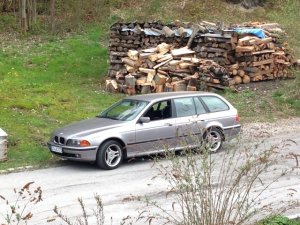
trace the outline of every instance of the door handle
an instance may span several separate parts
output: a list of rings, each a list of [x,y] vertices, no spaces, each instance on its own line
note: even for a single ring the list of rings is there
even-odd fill
[[[173,124],[171,123],[165,123],[166,126],[173,126]]]

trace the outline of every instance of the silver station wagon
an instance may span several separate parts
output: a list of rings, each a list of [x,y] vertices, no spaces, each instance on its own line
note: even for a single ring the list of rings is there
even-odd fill
[[[205,140],[205,146],[212,152],[216,152],[222,147],[223,141],[228,140],[235,136],[239,133],[241,127],[237,110],[224,98],[216,94],[204,92],[168,92],[166,93],[151,94],[132,96],[128,97],[114,104],[96,117],[71,124],[58,130],[53,133],[48,145],[51,152],[63,158],[71,160],[96,162],[99,167],[105,169],[115,169],[120,165],[123,159],[139,156],[174,150],[180,150],[186,148],[194,148],[199,146],[203,142],[198,140]]]

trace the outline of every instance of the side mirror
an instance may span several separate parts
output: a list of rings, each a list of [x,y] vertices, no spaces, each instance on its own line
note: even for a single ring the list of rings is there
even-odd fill
[[[140,117],[139,121],[137,122],[142,123],[146,123],[150,122],[150,117]]]

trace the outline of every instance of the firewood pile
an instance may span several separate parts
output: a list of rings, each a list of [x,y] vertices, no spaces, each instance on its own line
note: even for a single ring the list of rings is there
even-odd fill
[[[122,57],[121,59],[127,71],[126,75],[122,73],[117,73],[116,79],[108,79],[106,82],[107,89],[113,92],[121,91],[130,94],[136,94],[136,92],[144,94],[153,92],[176,91],[195,91],[199,89],[199,82],[201,81],[206,83],[206,85],[228,85],[229,79],[229,74],[226,69],[212,60],[202,59],[195,57],[195,52],[185,47],[176,49],[171,45],[165,43],[161,43],[157,47],[153,48],[143,49],[139,51],[135,50],[129,50],[127,54],[128,57]]]
[[[111,29],[109,51],[110,68],[106,85],[107,90],[114,92],[123,92],[129,94],[157,92],[207,89],[209,87],[219,88],[244,83],[290,77],[288,69],[294,61],[284,41],[284,32],[280,29],[278,24],[250,23],[226,27],[222,24],[216,24],[204,21],[199,24],[187,24],[177,23],[166,26],[158,22],[146,23],[114,24]]]

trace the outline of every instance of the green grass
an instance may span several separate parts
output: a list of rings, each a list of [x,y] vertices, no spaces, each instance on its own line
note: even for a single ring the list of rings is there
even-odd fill
[[[279,215],[275,215],[264,219],[259,222],[258,221],[258,225],[300,225],[300,219],[296,219],[292,220],[287,218],[287,217]]]
[[[157,20],[171,22],[177,20],[198,22],[204,20],[215,22],[222,21],[226,23],[239,23],[243,21],[256,21],[279,22],[287,32],[288,40],[294,51],[295,58],[300,58],[300,31],[299,27],[300,15],[298,11],[300,7],[300,2],[296,0],[282,0],[270,1],[269,6],[265,8],[257,8],[253,10],[241,10],[238,6],[230,5],[221,0],[205,0],[200,3],[195,0],[171,0],[161,1],[155,0],[127,1],[113,0],[111,4],[110,16],[103,18],[100,24],[86,27],[82,23],[76,34],[61,36],[46,36],[46,30],[41,31],[42,35],[17,38],[0,38],[0,125],[9,135],[9,142],[8,161],[0,163],[0,169],[28,165],[43,166],[55,162],[57,158],[52,156],[47,150],[46,144],[51,132],[55,129],[71,122],[91,117],[122,96],[109,94],[102,91],[101,84],[108,68],[107,61],[108,27],[115,21]],[[292,116],[300,116],[300,74],[298,70],[295,79],[285,84],[280,88],[269,92],[265,95],[254,91],[247,91],[236,93],[228,91],[221,94],[234,104],[238,110],[243,122],[260,121],[274,121]],[[14,18],[8,15],[0,16],[0,27],[13,27],[15,23]],[[33,33],[38,33],[39,26]],[[62,27],[65,31],[69,27]],[[7,32],[11,29],[3,29]]]
[[[107,70],[107,50],[99,45],[100,28],[94,28],[88,30],[85,34],[63,39],[54,38],[53,40],[38,42],[30,40],[23,40],[7,45],[3,45],[0,54],[1,61],[0,66],[0,93],[1,97],[0,108],[0,125],[9,135],[9,142],[8,161],[0,163],[0,169],[19,166],[30,165],[38,166],[48,164],[55,160],[47,150],[46,143],[50,136],[51,131],[68,123],[94,116],[121,96],[104,93],[100,86],[100,82]]]

